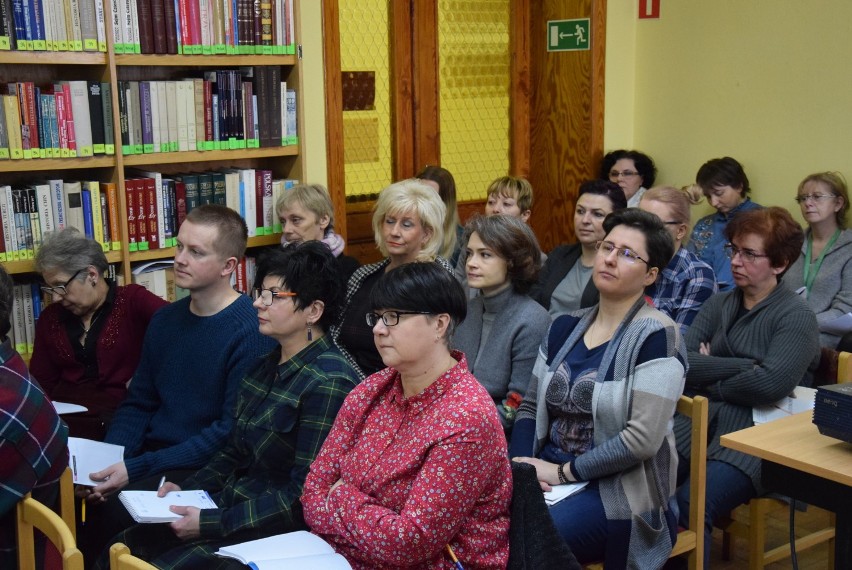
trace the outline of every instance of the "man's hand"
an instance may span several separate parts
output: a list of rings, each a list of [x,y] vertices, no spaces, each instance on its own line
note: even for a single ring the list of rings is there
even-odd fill
[[[127,471],[124,462],[119,462],[98,472],[92,473],[88,476],[94,481],[99,481],[100,483],[94,487],[86,498],[89,502],[103,502],[111,495],[116,493],[125,487],[129,481]]]
[[[182,516],[182,518],[169,524],[180,540],[187,540],[200,537],[200,509],[196,507],[182,506],[172,505],[169,509],[174,513]]]

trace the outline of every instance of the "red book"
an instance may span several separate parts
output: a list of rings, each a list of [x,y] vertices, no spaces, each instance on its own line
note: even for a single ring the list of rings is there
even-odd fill
[[[130,250],[136,250],[139,241],[138,237],[137,212],[136,194],[137,196],[136,183],[136,179],[125,179],[125,190],[127,217],[128,239],[130,246]]]
[[[205,129],[205,141],[214,141],[213,118],[212,87],[212,83],[208,80],[204,80],[204,95]]]
[[[192,0],[179,0],[178,6],[179,14],[178,14],[181,24],[180,28],[181,34],[181,45],[185,50],[191,43],[191,34],[189,22],[190,14],[190,9],[189,5]],[[189,52],[183,51],[184,55]]]
[[[175,199],[177,216],[176,214],[177,224],[176,229],[178,230],[185,219],[187,214],[186,193],[186,187],[183,181],[175,180]]]
[[[65,96],[66,115],[66,126],[68,142],[68,147],[72,154],[76,155],[77,146],[76,143],[73,114],[71,112],[71,103],[70,84],[66,82],[61,85]]]
[[[165,9],[165,3],[172,4],[172,27],[174,24],[174,4],[172,0],[149,0],[151,5],[151,17],[153,29],[153,43],[154,53],[159,54],[164,54],[168,53],[168,46],[167,35],[169,27],[167,20]],[[175,35],[174,27],[171,34]]]
[[[154,53],[154,35],[151,0],[136,0],[137,10],[137,21],[139,32],[140,50],[142,54],[150,54]]]
[[[259,229],[264,227],[263,201],[264,189],[263,170],[257,169],[255,172],[255,211],[256,227]],[[263,235],[261,231],[256,235]]]
[[[199,0],[188,0],[189,14],[189,18],[187,21],[190,27],[190,45],[194,46],[198,46],[202,45],[201,25]]]
[[[235,272],[235,289],[242,293],[246,293],[246,264],[245,257],[242,257],[238,263]]]
[[[66,150],[69,148],[68,144],[67,121],[67,105],[64,91],[58,84],[54,89],[54,93],[57,117],[57,124],[59,135],[59,146],[61,150]]]
[[[158,239],[158,231],[157,194],[156,180],[152,178],[144,178],[144,203],[146,212],[147,224],[147,238],[149,249],[159,249],[161,246]]]
[[[26,104],[26,111],[28,118],[28,123],[30,126],[30,135],[31,149],[40,148],[39,129],[36,110],[35,91],[35,87],[33,82],[24,82],[24,89]]]
[[[174,2],[167,0],[163,2],[164,11],[165,31],[167,49],[165,53],[172,54],[178,54],[177,25],[176,14],[175,12],[176,8]]]

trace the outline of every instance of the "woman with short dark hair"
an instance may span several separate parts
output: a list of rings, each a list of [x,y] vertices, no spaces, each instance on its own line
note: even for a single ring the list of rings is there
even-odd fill
[[[109,266],[100,244],[86,237],[74,228],[68,228],[47,237],[35,256],[35,267],[46,285],[41,290],[53,301],[44,309],[36,322],[33,354],[29,364],[31,372],[51,399],[85,406],[89,411],[65,416],[72,436],[102,440],[113,414],[126,395],[128,385],[139,361],[144,337],[153,313],[168,303],[137,284],[119,286],[104,276]]]
[[[727,291],[735,286],[730,264],[724,248],[727,241],[725,234],[725,226],[739,213],[762,208],[762,206],[751,201],[748,197],[750,190],[749,181],[741,164],[730,156],[709,160],[701,166],[696,176],[696,181],[710,204],[718,211],[700,219],[693,229],[687,248],[700,259],[712,267],[720,291]]]
[[[619,149],[606,154],[601,162],[600,178],[616,183],[621,187],[627,199],[627,207],[637,207],[647,188],[651,188],[654,184],[657,170],[652,158],[644,153],[634,150]]]
[[[491,397],[469,372],[464,354],[448,348],[453,330],[466,316],[466,296],[456,278],[435,262],[405,264],[383,275],[372,290],[366,321],[372,326],[376,344],[387,368],[365,379],[347,398],[319,455],[311,466],[302,500],[307,524],[357,567],[452,567],[452,552],[466,568],[504,568],[508,560],[509,505],[511,498],[511,473],[503,432]]]
[[[804,237],[802,230],[784,208],[773,207],[740,213],[724,228],[728,242],[725,249],[729,257],[735,289],[709,297],[685,335],[689,364],[685,392],[689,396],[698,394],[709,398],[709,434],[706,490],[705,545],[705,567],[708,567],[713,522],[760,493],[760,459],[720,446],[721,436],[753,425],[752,407],[773,404],[786,396],[798,385],[810,385],[820,354],[816,317],[803,298],[780,283],[782,275],[799,254]],[[686,477],[689,463],[691,421],[678,415],[675,424],[682,477]],[[689,486],[689,480],[677,490],[681,525],[688,526]]]
[[[494,401],[505,429],[511,428],[518,407],[527,388],[539,346],[551,321],[548,312],[526,294],[537,279],[540,256],[538,243],[530,227],[520,219],[504,215],[477,216],[469,221],[465,230],[467,283],[471,287],[479,289],[479,294],[468,302],[468,316],[459,327],[453,340],[454,347],[465,353],[470,371],[488,391]]]
[[[574,232],[578,243],[560,245],[551,252],[543,266],[537,283],[529,295],[550,312],[552,318],[578,309],[592,306],[598,302],[598,294],[591,276],[596,256],[596,243],[604,238],[603,221],[609,213],[628,207],[624,192],[616,183],[605,180],[589,180],[580,185],[574,212]]]
[[[556,318],[542,343],[527,393],[519,409],[512,435],[511,457],[535,466],[542,489],[575,481],[589,481],[583,490],[549,507],[555,526],[582,564],[603,560],[608,568],[660,568],[671,552],[677,532],[676,512],[672,509],[677,461],[672,423],[686,368],[686,351],[677,324],[645,301],[644,291],[675,253],[671,236],[657,216],[631,207],[609,215],[603,224],[607,235],[597,244],[593,278],[600,293],[600,304]]]

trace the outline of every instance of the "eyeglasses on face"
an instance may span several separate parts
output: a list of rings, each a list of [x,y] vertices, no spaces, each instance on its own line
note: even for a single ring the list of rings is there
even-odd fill
[[[618,177],[629,178],[639,175],[639,173],[635,171],[627,170],[623,171],[611,170],[609,174],[610,179],[617,179]]]
[[[276,298],[285,298],[297,296],[297,293],[288,291],[276,291],[269,289],[255,288],[253,291],[253,299],[256,300],[259,298],[264,306],[271,306]]]
[[[642,258],[631,250],[627,248],[622,248],[616,247],[613,243],[606,241],[597,241],[595,247],[598,253],[604,256],[607,256],[615,250],[617,259],[623,260],[630,264],[634,264],[638,261],[642,261],[648,265],[648,261]]]
[[[741,249],[730,243],[723,246],[727,255],[732,261],[736,255],[740,255],[741,260],[750,264],[754,263],[757,258],[768,258],[768,254],[759,254],[747,249]]]
[[[369,312],[365,314],[367,324],[372,328],[381,320],[385,326],[389,327],[396,326],[399,322],[402,315],[429,315],[433,313],[426,311],[386,311],[382,313]]]
[[[80,273],[87,268],[83,268],[76,271],[65,283],[53,287],[45,286],[39,287],[44,294],[50,295],[54,294],[64,298],[67,294],[67,289],[70,284]]]
[[[838,196],[834,194],[805,194],[803,195],[798,195],[795,199],[796,202],[800,204],[805,202],[811,200],[818,202],[828,199],[832,199]]]

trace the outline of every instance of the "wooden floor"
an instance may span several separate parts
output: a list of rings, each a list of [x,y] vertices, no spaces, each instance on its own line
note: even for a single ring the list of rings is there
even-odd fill
[[[723,561],[721,556],[722,546],[721,532],[717,528],[714,532],[710,568],[714,570],[742,570],[748,568],[747,549],[747,544],[743,541],[736,542],[732,549],[732,559],[728,561]],[[788,542],[788,532],[789,512],[781,511],[769,514],[767,538],[769,548]],[[798,570],[824,570],[828,568],[828,544],[822,544],[798,553]],[[810,506],[805,512],[795,512],[795,525],[799,534],[826,527],[828,519],[828,513]],[[793,568],[791,561],[787,559],[767,566],[767,569],[776,570]]]

